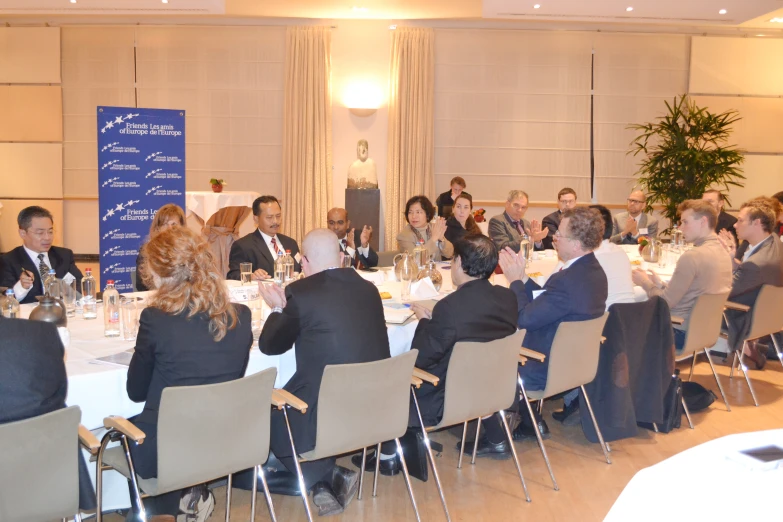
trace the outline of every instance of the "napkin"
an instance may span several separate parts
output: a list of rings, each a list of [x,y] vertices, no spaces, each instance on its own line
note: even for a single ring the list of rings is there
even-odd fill
[[[439,295],[437,290],[435,288],[429,276],[423,279],[412,283],[410,291],[411,298],[420,299],[431,299]]]

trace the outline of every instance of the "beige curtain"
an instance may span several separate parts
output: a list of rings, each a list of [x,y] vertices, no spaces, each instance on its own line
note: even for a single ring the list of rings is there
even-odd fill
[[[385,223],[385,245],[387,250],[396,249],[396,235],[406,224],[403,213],[407,199],[418,194],[433,196],[434,120],[434,31],[429,28],[398,28],[393,32],[391,57],[386,200]]]
[[[331,205],[332,196],[331,107],[331,70],[330,51],[331,35],[329,27],[287,27],[286,39],[285,78],[285,95],[283,119],[283,205],[285,209],[284,232],[300,242],[308,231],[323,225],[324,218]]]

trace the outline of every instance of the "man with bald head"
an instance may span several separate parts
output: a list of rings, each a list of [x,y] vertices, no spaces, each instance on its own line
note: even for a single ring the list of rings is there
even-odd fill
[[[352,266],[356,268],[366,267],[366,268],[378,266],[378,258],[377,253],[373,250],[369,244],[372,236],[372,227],[365,225],[361,231],[355,229],[351,227],[351,221],[349,220],[347,210],[340,208],[333,208],[327,212],[327,228],[336,234],[338,241],[338,245],[342,253],[351,257],[352,261]]]
[[[296,372],[283,388],[306,402],[309,407],[304,414],[292,414],[289,418],[297,452],[304,453],[314,448],[317,427],[318,397],[324,370],[327,364],[349,364],[375,361],[391,357],[382,303],[379,292],[373,284],[366,281],[353,269],[340,267],[340,251],[336,235],[328,229],[315,229],[306,235],[302,244],[302,267],[305,278],[291,283],[283,289],[272,283],[259,282],[260,294],[273,311],[265,323],[259,339],[259,348],[265,355],[281,355],[296,346]],[[323,459],[301,464],[305,485],[310,490],[321,515],[340,514],[356,492],[358,473],[335,465],[335,459]],[[274,411],[272,417],[271,450],[292,473],[296,471],[282,412]],[[329,303],[340,303],[331,307]]]
[[[629,196],[627,200],[627,212],[623,212],[614,217],[612,234],[610,241],[616,244],[637,244],[639,236],[657,237],[658,223],[657,219],[650,215],[643,212],[646,204],[646,195],[640,190],[634,190]]]

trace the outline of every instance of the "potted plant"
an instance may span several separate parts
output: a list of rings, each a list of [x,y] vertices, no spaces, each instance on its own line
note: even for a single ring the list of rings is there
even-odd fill
[[[211,186],[213,192],[218,193],[222,192],[223,188],[224,185],[228,184],[222,179],[211,178],[210,180]]]
[[[685,94],[679,98],[675,97],[672,104],[666,103],[667,113],[652,123],[632,125],[627,128],[639,133],[632,143],[628,154],[643,156],[637,172],[639,183],[647,194],[647,213],[652,210],[653,204],[659,203],[664,206],[663,214],[673,224],[677,222],[677,206],[686,199],[701,199],[704,191],[711,188],[726,191],[730,185],[743,186],[738,180],[745,179],[740,166],[744,162],[743,151],[728,143],[733,124],[741,119],[737,111],[731,110],[716,115],[705,108],[699,106]]]

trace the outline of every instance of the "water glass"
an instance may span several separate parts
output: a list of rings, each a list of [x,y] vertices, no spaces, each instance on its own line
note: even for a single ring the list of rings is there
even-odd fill
[[[254,346],[257,346],[263,326],[263,311],[260,299],[249,303],[251,310],[251,328]]]
[[[351,256],[346,253],[342,252],[344,253],[341,253],[341,268],[350,268],[352,265],[352,260]]]
[[[252,275],[252,263],[240,263],[241,282],[243,285],[251,283]]]
[[[76,282],[74,278],[70,283],[67,283],[63,280],[60,281],[61,285],[61,294],[63,303],[65,307],[67,317],[74,317],[76,313],[76,299],[77,297]]]
[[[120,306],[123,337],[126,341],[132,341],[136,339],[139,326],[138,310],[135,298],[130,298],[121,301]]]
[[[669,262],[669,255],[670,257],[669,251],[670,249],[668,244],[662,244],[660,248],[658,260],[658,265],[659,269],[665,269]]]

